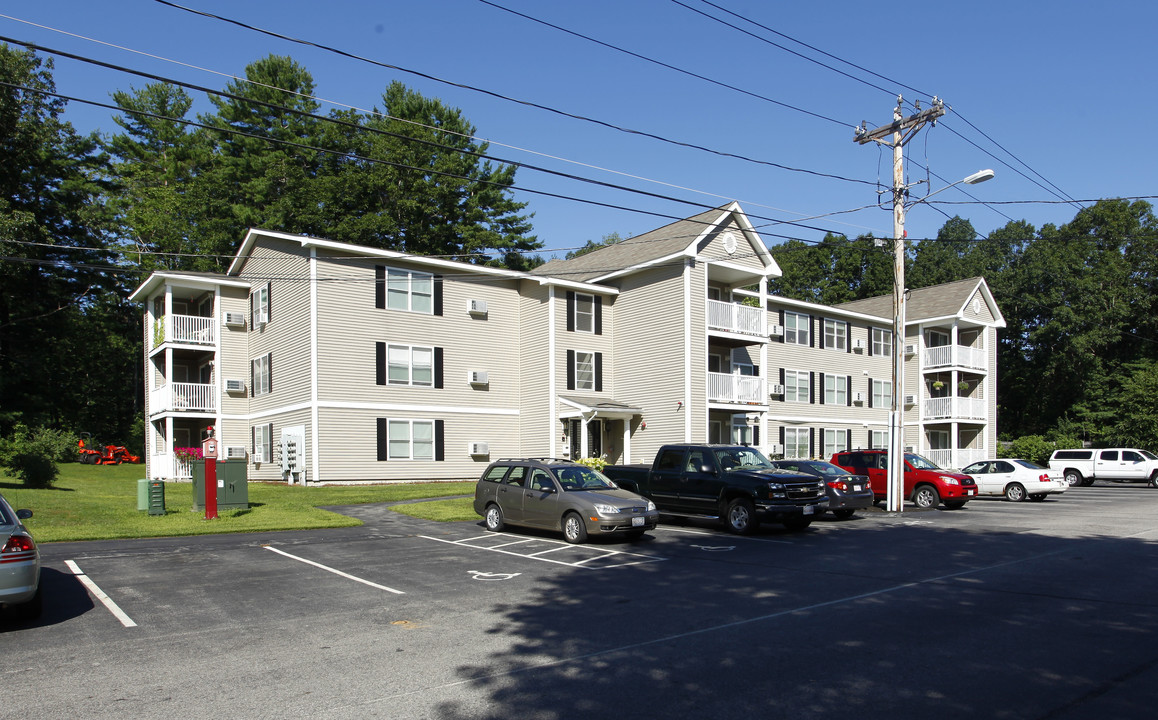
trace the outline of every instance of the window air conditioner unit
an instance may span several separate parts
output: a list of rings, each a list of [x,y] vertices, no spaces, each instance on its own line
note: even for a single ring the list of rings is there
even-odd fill
[[[862,339],[853,339],[853,350],[863,350],[865,347],[865,341]]]
[[[247,456],[247,449],[243,446],[228,446],[226,449],[226,460],[232,460],[237,459],[244,460]]]
[[[854,392],[853,403],[864,403],[864,392]]]
[[[469,445],[469,453],[473,456],[482,456],[489,455],[489,444],[486,442],[471,442]]]
[[[489,373],[486,371],[469,371],[469,383],[473,385],[482,385],[489,384]]]
[[[779,337],[784,335],[784,329],[782,325],[777,324],[769,325],[768,334],[774,337]]]
[[[225,390],[229,393],[236,393],[245,392],[246,388],[245,380],[241,379],[225,379]]]
[[[917,349],[915,344],[904,344],[904,355],[912,355],[916,354]]]
[[[785,390],[784,385],[780,384],[774,384],[770,386],[770,396],[780,396],[784,395]]]
[[[239,327],[244,328],[246,325],[246,318],[244,313],[230,312],[225,312],[225,325],[232,327]]]
[[[903,400],[905,406],[912,406],[916,404],[916,395],[905,395]]]
[[[915,446],[905,446],[905,448],[904,452],[908,453],[912,453],[915,452]]]
[[[484,315],[488,313],[488,306],[486,300],[475,299],[469,300],[468,311],[471,314],[477,314]]]
[[[770,446],[770,455],[782,455],[784,451],[783,445],[779,444],[774,444]]]

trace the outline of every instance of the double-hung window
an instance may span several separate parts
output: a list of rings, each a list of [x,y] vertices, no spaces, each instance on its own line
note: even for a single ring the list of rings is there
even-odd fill
[[[807,346],[810,344],[809,337],[811,319],[809,315],[785,311],[784,316],[784,342],[786,343]]]
[[[823,457],[831,457],[835,453],[842,452],[847,450],[847,430],[825,429],[823,440]]]
[[[789,459],[808,458],[810,454],[810,434],[808,428],[784,428],[784,458]]]
[[[386,268],[386,305],[388,309],[401,310],[427,314],[434,314],[433,294],[434,276],[428,273],[396,268]]]
[[[824,379],[824,403],[831,405],[847,405],[848,401],[848,376],[825,374]]]
[[[832,349],[843,351],[847,351],[847,342],[848,326],[846,322],[834,320],[825,319],[823,324],[824,326],[824,333],[823,348]]]
[[[881,328],[872,328],[871,333],[871,354],[875,356],[891,356],[892,352],[892,332]]]
[[[784,401],[801,402],[807,403],[811,401],[810,386],[810,373],[807,371],[801,371],[785,370],[784,375],[785,380],[784,384],[785,390],[784,397]]]
[[[891,381],[886,381],[872,380],[872,392],[871,407],[876,408],[890,408],[892,403],[892,385]]]
[[[272,424],[261,424],[252,426],[253,455],[252,460],[255,464],[272,462]]]
[[[404,385],[430,387],[434,386],[434,347],[429,347],[389,344],[387,350],[387,383],[391,385]]]
[[[271,354],[268,353],[251,360],[251,379],[252,395],[255,397],[267,394],[271,391]]]
[[[594,353],[590,352],[575,351],[575,389],[582,390],[593,390],[595,387],[595,374]]]
[[[250,296],[251,314],[251,328],[258,328],[269,322],[270,316],[270,284],[266,283],[260,287],[253,290]]]
[[[595,333],[595,303],[594,296],[581,293],[575,293],[574,315],[575,313],[574,321],[575,331],[580,332],[591,333]]]
[[[875,430],[870,432],[870,449],[887,449],[888,441],[888,431],[881,431]]]
[[[395,420],[388,420],[388,437],[389,459],[434,460],[434,420]]]

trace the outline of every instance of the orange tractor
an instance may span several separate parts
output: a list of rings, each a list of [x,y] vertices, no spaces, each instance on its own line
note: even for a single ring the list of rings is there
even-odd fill
[[[140,457],[133,455],[123,446],[105,445],[102,450],[86,447],[86,440],[92,444],[91,433],[81,433],[78,443],[79,460],[83,464],[108,465],[118,465],[122,463],[141,463]]]

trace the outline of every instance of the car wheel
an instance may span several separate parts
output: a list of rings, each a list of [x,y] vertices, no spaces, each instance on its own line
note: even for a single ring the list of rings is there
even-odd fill
[[[584,543],[587,539],[587,530],[584,521],[577,513],[571,512],[564,516],[563,521],[563,530],[564,538],[568,543],[577,544]]]
[[[801,515],[784,521],[783,522],[784,527],[790,531],[795,532],[803,531],[810,526],[812,522],[812,518]]]
[[[1151,487],[1158,488],[1158,470],[1150,476],[1148,485]]]
[[[1084,484],[1082,474],[1076,470],[1069,469],[1065,471],[1064,477],[1066,481],[1071,487],[1076,486],[1080,486]]]
[[[1005,489],[1004,495],[1007,500],[1011,502],[1020,502],[1024,500],[1026,496],[1025,487],[1018,483],[1010,483]]]
[[[496,504],[489,504],[485,511],[485,520],[486,528],[490,531],[497,532],[501,531],[506,527],[504,517],[501,508]]]
[[[745,498],[736,498],[729,503],[725,514],[725,522],[728,530],[737,534],[744,535],[753,533],[760,523],[756,517],[753,503]]]
[[[1081,486],[1088,487],[1093,485],[1095,480],[1094,478],[1086,478],[1082,480]]]
[[[855,513],[855,509],[837,509],[832,511],[833,515],[839,519],[844,520],[848,519],[853,517]]]
[[[937,491],[933,486],[927,485],[920,485],[915,489],[912,499],[916,506],[922,508],[933,508],[937,507],[940,501],[939,495]]]

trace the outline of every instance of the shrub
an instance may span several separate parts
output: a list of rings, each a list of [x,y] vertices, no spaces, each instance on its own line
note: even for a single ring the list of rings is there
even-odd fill
[[[577,463],[601,472],[606,467],[607,463],[606,459],[603,457],[587,457],[576,460]]]
[[[1031,461],[1043,466],[1047,466],[1048,461],[1054,450],[1080,447],[1081,443],[1077,439],[1060,437],[1054,440],[1049,440],[1039,435],[1027,435],[1015,439],[1006,447],[1002,447],[999,453],[1002,457],[1021,458]]]
[[[56,462],[76,459],[76,436],[71,433],[39,427],[29,428],[22,424],[17,424],[9,436],[0,440],[0,465],[11,475],[19,479],[26,485],[33,488],[50,488],[60,472]]]

